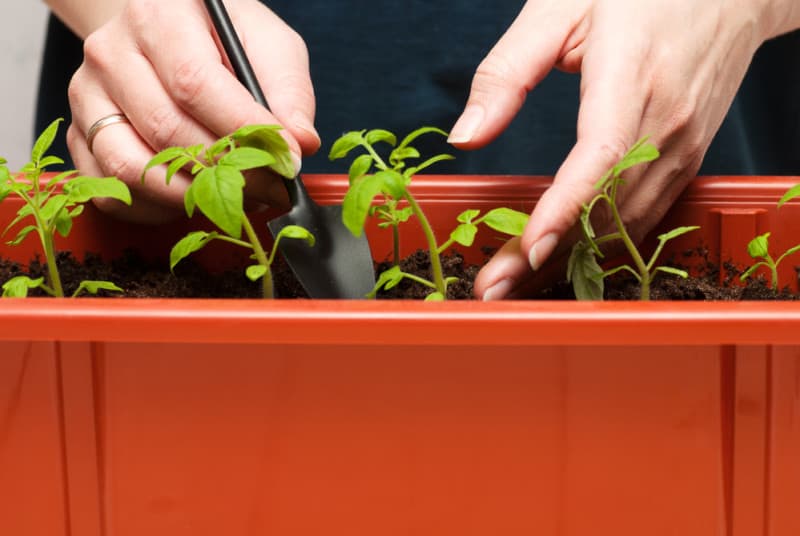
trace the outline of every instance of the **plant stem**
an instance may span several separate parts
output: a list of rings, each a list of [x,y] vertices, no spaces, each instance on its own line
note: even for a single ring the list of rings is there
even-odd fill
[[[265,252],[247,216],[243,216],[242,221],[243,227],[253,249],[255,257],[259,264],[267,268],[262,278],[262,294],[265,299],[270,299],[274,298],[273,280],[271,268]]]
[[[414,213],[419,220],[428,244],[432,273],[436,289],[446,300],[446,287],[439,255],[435,236],[428,220],[418,204],[410,192],[406,191],[406,198]]]
[[[640,275],[641,290],[640,299],[647,302],[650,298],[650,285],[651,275],[645,263],[633,241],[627,231],[616,204],[616,188],[618,184],[616,180],[613,186],[609,204],[612,212],[612,215],[620,237],[629,253]]]
[[[400,261],[400,248],[399,239],[400,241],[399,232],[399,227],[396,222],[392,224],[393,240],[393,245],[394,265],[399,267]]]
[[[47,266],[49,282],[56,297],[64,297],[64,293],[58,270],[56,264],[56,257],[54,243],[52,233],[44,232],[39,233],[45,256]]]

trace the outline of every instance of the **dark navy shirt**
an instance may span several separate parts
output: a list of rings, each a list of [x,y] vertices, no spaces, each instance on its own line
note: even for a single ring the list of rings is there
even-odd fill
[[[304,172],[345,171],[346,164],[327,161],[327,149],[343,131],[384,127],[401,135],[425,124],[449,130],[464,107],[475,68],[513,20],[525,2],[521,0],[475,0],[456,2],[409,1],[401,3],[378,0],[351,2],[356,8],[342,8],[342,2],[298,2],[294,0],[273,0],[268,5],[303,36],[310,51],[311,73],[317,98],[316,124],[324,145],[316,156],[304,159]],[[800,174],[800,31],[771,40],[758,51],[740,91],[706,157],[701,174]],[[528,97],[523,108],[507,130],[487,148],[469,152],[456,151],[435,138],[422,151],[455,151],[456,160],[439,164],[430,171],[444,173],[553,174],[575,142],[578,104],[579,76],[553,71]],[[42,72],[36,132],[57,116],[69,117],[66,95],[68,80],[81,61],[81,43],[56,18],[51,18]],[[66,154],[63,142],[58,150]]]

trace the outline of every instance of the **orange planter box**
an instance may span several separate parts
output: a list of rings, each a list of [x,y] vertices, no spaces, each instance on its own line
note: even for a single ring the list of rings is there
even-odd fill
[[[710,534],[797,536],[800,526],[800,305],[793,303],[648,303],[327,301],[39,299],[0,301],[0,535],[178,536],[187,535],[479,535],[706,536]],[[774,208],[778,198],[797,178],[698,178],[666,218],[663,226],[699,225],[703,228],[670,245],[674,252],[705,243],[713,258],[747,264],[746,243],[768,229],[776,252],[800,241],[800,204]],[[550,180],[536,177],[430,177],[417,178],[415,193],[441,234],[448,233],[461,210],[501,206],[529,210]],[[88,209],[62,248],[113,255],[130,246],[161,256],[190,226],[157,229],[123,224]],[[308,176],[308,189],[319,202],[339,202],[347,180],[337,176]],[[376,258],[389,254],[388,231],[368,230]],[[3,248],[0,254],[27,261],[35,245],[32,239],[24,248]],[[412,222],[405,234],[407,251],[422,244]],[[7,200],[0,205],[0,221],[7,221],[18,206]],[[210,263],[232,258],[226,249],[205,256]],[[790,259],[781,276],[795,281]],[[494,245],[494,235],[485,232],[478,239]]]

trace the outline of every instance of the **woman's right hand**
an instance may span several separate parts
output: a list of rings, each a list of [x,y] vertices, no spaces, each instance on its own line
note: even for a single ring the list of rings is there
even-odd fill
[[[182,211],[183,194],[191,179],[189,173],[180,173],[166,186],[163,169],[152,169],[142,183],[141,172],[154,154],[168,147],[209,143],[247,124],[279,124],[299,169],[301,156],[318,150],[321,141],[314,127],[315,100],[308,67],[308,52],[301,37],[257,0],[227,0],[227,9],[273,112],[258,104],[232,72],[201,0],[130,0],[121,12],[86,38],[83,62],[70,83],[69,96],[73,122],[67,133],[67,142],[76,167],[84,174],[117,177],[128,184],[135,198],[131,208],[110,201],[99,206],[131,221],[158,222],[170,219]],[[278,177],[266,172],[249,176],[245,194],[250,203],[278,205],[285,203],[286,195]],[[91,126],[103,117],[123,113],[130,122],[108,125],[96,133],[91,152],[85,139]]]

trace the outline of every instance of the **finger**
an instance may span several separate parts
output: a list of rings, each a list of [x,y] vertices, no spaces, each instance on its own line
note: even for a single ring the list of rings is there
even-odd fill
[[[540,269],[565,234],[576,223],[583,206],[598,193],[594,186],[598,179],[620,159],[639,137],[641,120],[647,97],[646,85],[637,83],[638,75],[635,66],[642,64],[639,57],[631,57],[623,43],[613,41],[620,38],[614,35],[609,41],[592,43],[592,51],[584,59],[583,83],[584,87],[579,114],[577,142],[556,174],[553,184],[544,194],[534,209],[521,241],[522,252],[526,252],[533,271]]]
[[[462,149],[472,149],[484,146],[495,138],[506,128],[523,104],[527,95],[547,74],[554,66],[566,41],[576,25],[568,10],[545,3],[527,2],[516,19],[478,67],[473,79],[470,94],[464,111],[452,129],[448,141]]]
[[[255,102],[252,96],[225,65],[214,38],[214,31],[202,10],[178,14],[163,8],[164,4],[160,4],[158,9],[152,9],[148,2],[129,3],[130,17],[144,55],[150,60],[167,92],[176,104],[218,137],[229,134],[244,125],[257,123],[274,124],[280,123],[267,109]],[[298,143],[288,130],[281,131],[298,163],[302,152]],[[167,24],[171,16],[181,18],[181,25]]]
[[[272,112],[284,127],[289,130],[298,142],[306,155],[315,153],[322,143],[314,126],[315,110],[315,96],[310,75],[307,47],[301,37],[268,9],[264,15],[270,19],[269,27],[276,28],[285,27],[280,31],[269,31],[264,29],[262,25],[254,28],[243,20],[235,22],[241,30],[243,45],[246,49],[259,52],[250,55],[253,67]]]

